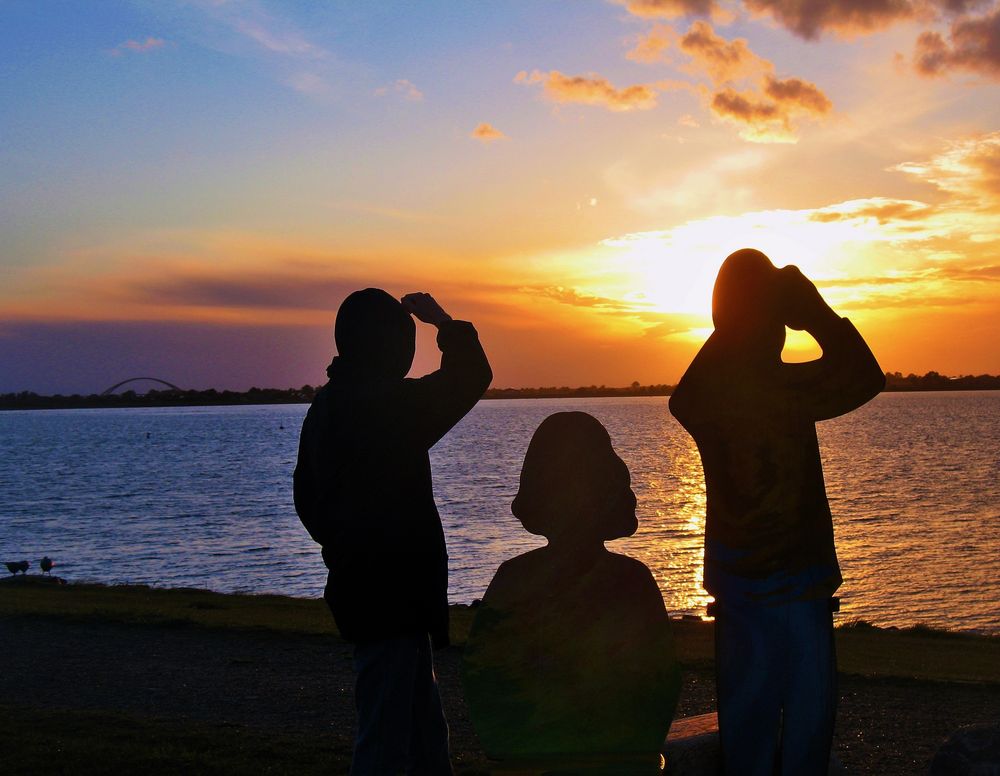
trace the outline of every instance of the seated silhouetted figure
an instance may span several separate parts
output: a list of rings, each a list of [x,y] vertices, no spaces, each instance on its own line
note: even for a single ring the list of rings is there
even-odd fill
[[[399,773],[450,774],[447,728],[434,675],[431,648],[448,644],[447,555],[441,522],[434,502],[428,450],[473,407],[491,381],[491,370],[472,324],[451,319],[428,294],[409,294],[400,302],[378,288],[349,294],[338,311],[334,333],[339,354],[327,370],[329,381],[317,394],[303,424],[294,482],[295,508],[310,534],[321,546],[329,573],[325,596],[343,638],[355,642],[356,698],[359,725],[351,774],[380,776]],[[418,379],[406,379],[415,350],[415,326],[410,314],[438,328],[437,342],[442,352],[441,369]]]
[[[836,707],[836,670],[832,625],[832,597],[842,581],[835,550],[832,520],[825,489],[815,422],[850,412],[873,398],[884,386],[884,374],[853,324],[837,315],[796,267],[775,268],[763,253],[743,249],[728,257],[719,271],[712,300],[715,329],[685,373],[670,400],[670,410],[695,439],[702,459],[707,491],[704,586],[716,599],[715,644],[720,735],[726,774],[772,775],[777,764],[782,774],[826,774]],[[822,349],[822,358],[806,363],[784,363],[781,358],[786,326],[811,333]]]
[[[668,616],[652,574],[641,562],[606,550],[603,543],[636,532],[635,499],[626,465],[616,454],[604,426],[587,413],[567,412],[552,415],[539,426],[528,448],[512,510],[527,531],[548,538],[548,545],[502,563],[480,604],[465,651],[464,686],[473,722],[488,756],[509,763],[545,763],[545,773],[660,773],[660,752],[676,706],[680,683]]]

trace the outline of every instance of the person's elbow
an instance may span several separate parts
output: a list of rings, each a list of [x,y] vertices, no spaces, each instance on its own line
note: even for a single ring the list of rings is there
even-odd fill
[[[877,362],[873,360],[872,368],[869,370],[865,380],[866,401],[871,400],[885,389],[886,381],[886,377]]]
[[[475,377],[475,381],[477,392],[481,395],[489,388],[493,380],[494,375],[491,366],[485,356],[476,371]]]
[[[885,389],[886,377],[873,357],[863,367],[856,370],[851,382],[851,389],[845,392],[845,396],[853,396],[852,409],[855,409],[869,402]]]
[[[668,407],[673,417],[683,425],[690,412],[691,406],[689,392],[679,387],[673,391],[668,401]]]

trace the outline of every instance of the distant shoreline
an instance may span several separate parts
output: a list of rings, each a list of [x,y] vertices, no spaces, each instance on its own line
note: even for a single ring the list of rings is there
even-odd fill
[[[206,390],[152,390],[144,395],[130,391],[121,394],[65,395],[46,396],[27,392],[0,394],[0,410],[121,408],[136,407],[164,408],[171,407],[264,405],[277,404],[309,404],[318,388],[307,385],[297,389],[251,389],[245,392]],[[483,395],[484,400],[515,399],[623,398],[628,397],[669,396],[676,386],[667,384],[641,385],[637,382],[625,387],[591,386],[579,387],[491,388]],[[921,376],[886,373],[886,392],[957,391],[1000,390],[1000,376],[986,375],[950,377],[931,372]]]

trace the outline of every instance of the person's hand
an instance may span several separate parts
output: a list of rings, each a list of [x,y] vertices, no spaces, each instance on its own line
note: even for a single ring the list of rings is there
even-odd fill
[[[401,303],[405,311],[411,314],[421,321],[432,325],[439,326],[443,323],[451,320],[451,318],[428,292],[414,292],[401,297]]]
[[[811,331],[834,313],[821,296],[813,283],[795,265],[789,265],[778,270],[781,284],[781,294],[784,310],[784,322],[790,329]]]

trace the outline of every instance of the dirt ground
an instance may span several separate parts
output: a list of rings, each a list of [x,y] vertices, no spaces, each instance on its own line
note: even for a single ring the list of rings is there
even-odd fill
[[[137,626],[36,617],[0,618],[0,698],[28,707],[122,712],[150,717],[228,724],[253,729],[317,734],[349,748],[353,735],[354,719],[350,646],[334,638],[174,626]],[[834,749],[849,773],[898,776],[926,773],[934,751],[947,735],[961,725],[1000,720],[1000,686],[840,676],[841,697]],[[459,681],[460,648],[449,648],[436,654],[436,664],[451,732],[455,764],[460,769],[482,765],[485,760],[469,720]],[[713,677],[707,670],[685,672],[679,715],[703,714],[714,709]]]

